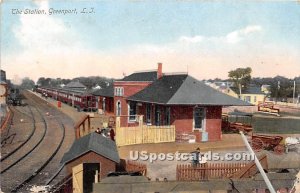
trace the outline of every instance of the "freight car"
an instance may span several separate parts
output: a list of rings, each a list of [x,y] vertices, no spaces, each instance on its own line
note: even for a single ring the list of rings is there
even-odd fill
[[[71,106],[78,109],[79,111],[83,110],[84,111],[95,111],[97,110],[96,103],[96,97],[84,89],[80,89],[62,88],[61,88],[40,87],[36,89],[36,92],[40,93],[43,97],[48,98],[48,97],[58,101],[60,101]]]

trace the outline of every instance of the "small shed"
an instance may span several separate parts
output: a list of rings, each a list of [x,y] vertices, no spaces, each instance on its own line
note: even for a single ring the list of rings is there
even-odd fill
[[[100,163],[100,174],[101,178],[105,177],[108,173],[116,171],[116,166],[120,161],[118,151],[115,142],[97,133],[93,132],[78,139],[73,143],[69,151],[65,153],[61,161],[61,163],[65,164],[68,175],[72,173],[72,168],[82,163]]]

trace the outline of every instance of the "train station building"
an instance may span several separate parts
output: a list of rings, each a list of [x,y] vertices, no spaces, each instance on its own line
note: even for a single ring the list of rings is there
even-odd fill
[[[238,99],[222,93],[206,85],[203,82],[196,79],[187,74],[164,74],[162,71],[162,64],[159,62],[157,70],[151,71],[136,72],[119,80],[114,81],[113,86],[106,89],[100,90],[96,93],[100,99],[98,107],[104,112],[113,113],[116,117],[120,117],[120,127],[136,127],[140,122],[139,117],[142,116],[142,125],[153,126],[166,126],[171,125],[175,126],[176,136],[185,135],[194,135],[197,142],[206,141],[216,141],[221,140],[221,118],[223,106],[248,106],[252,104]]]

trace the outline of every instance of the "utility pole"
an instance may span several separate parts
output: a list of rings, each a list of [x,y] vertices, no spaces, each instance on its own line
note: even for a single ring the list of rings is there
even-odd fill
[[[239,97],[241,100],[241,93],[242,95],[241,87],[241,83],[239,83]]]
[[[278,97],[278,93],[280,88],[280,81],[277,82],[277,86],[276,99],[275,104],[277,104]]]
[[[294,79],[294,81],[293,94],[293,105],[295,102],[295,92],[296,84]]]

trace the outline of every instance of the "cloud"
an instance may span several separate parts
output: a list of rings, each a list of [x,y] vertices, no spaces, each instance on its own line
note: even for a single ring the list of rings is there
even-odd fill
[[[202,42],[205,38],[202,36],[197,36],[191,37],[183,36],[179,38],[180,43],[181,42],[192,43],[197,43]]]
[[[228,43],[237,43],[241,41],[242,40],[247,37],[247,35],[251,34],[252,33],[258,32],[262,30],[262,27],[257,25],[251,25],[253,26],[248,26],[245,28],[241,29],[231,32],[230,33],[226,35],[225,40]]]
[[[198,35],[193,37],[183,36],[179,37],[178,41],[181,42],[193,44],[198,43],[208,42],[221,43],[225,43],[234,44],[239,42],[246,38],[249,35],[253,33],[258,32],[262,30],[262,27],[258,25],[249,25],[244,28],[236,30],[231,32],[226,35],[217,37],[212,36],[206,37],[208,36],[204,36]]]
[[[79,47],[80,45],[76,38],[77,35],[71,30],[68,29],[63,21],[58,18],[45,15],[26,14],[22,14],[20,17],[20,25],[14,27],[13,30],[14,35],[26,51],[35,52],[33,51],[44,52],[50,52],[54,51],[59,52],[68,48],[76,46]],[[39,9],[43,9],[47,10],[49,6],[48,5],[48,1],[39,1],[35,3]]]
[[[247,45],[243,47],[242,41],[250,37],[251,35],[262,31],[262,27],[257,25],[250,25],[232,32],[217,37],[211,36],[181,36],[176,41],[163,44],[154,44],[144,43],[102,51],[85,46],[79,35],[66,23],[61,18],[44,15],[20,15],[20,24],[13,31],[15,36],[24,49],[20,52],[16,52],[12,54],[3,56],[3,63],[8,74],[12,79],[15,74],[21,77],[29,77],[36,80],[40,77],[50,77],[73,78],[79,76],[104,76],[118,78],[122,77],[123,72],[129,74],[137,70],[144,70],[156,68],[157,62],[163,62],[163,72],[186,72],[188,67],[189,73],[198,79],[219,77],[226,78],[228,71],[238,67],[244,67],[249,66],[253,68],[255,73],[261,75],[274,75],[279,74],[288,76],[292,76],[300,67],[296,66],[299,60],[299,52],[292,54],[290,50],[281,48],[271,52],[265,45],[262,49],[257,49],[257,42],[251,41],[251,46]],[[47,9],[48,3],[44,1],[36,5],[40,8]],[[260,61],[264,61],[263,71],[257,70],[261,67],[255,65],[260,64]],[[281,69],[274,67],[274,63],[282,63]],[[296,70],[287,70],[292,68]]]

